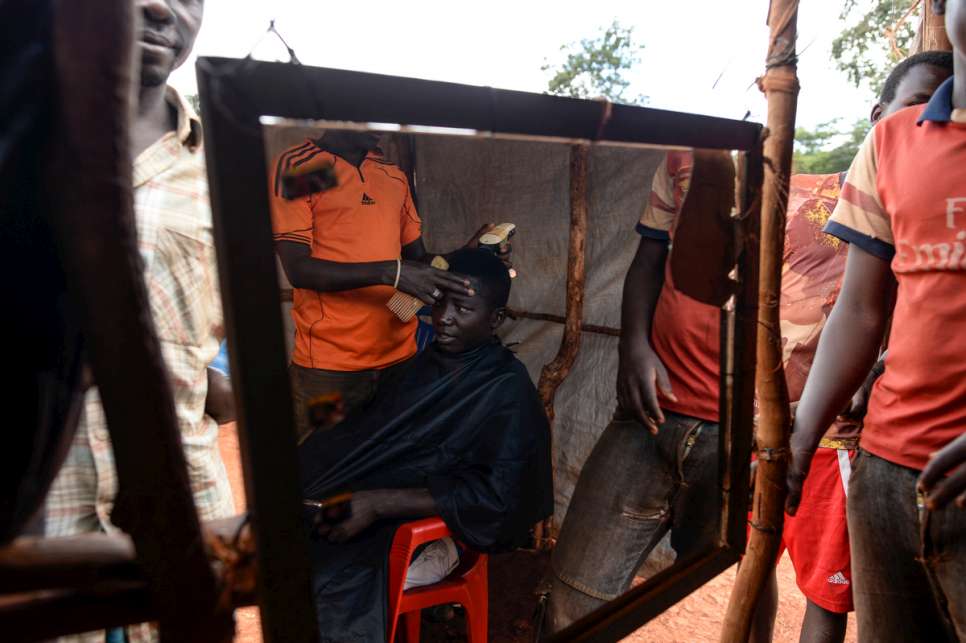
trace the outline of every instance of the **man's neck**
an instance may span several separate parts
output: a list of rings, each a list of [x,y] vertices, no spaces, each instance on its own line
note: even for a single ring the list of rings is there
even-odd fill
[[[962,109],[966,108],[966,52],[954,51],[954,74],[952,98],[952,107],[955,109]]]
[[[330,147],[329,150],[355,167],[359,167],[368,154],[368,151],[358,148],[352,148],[344,149],[337,147]]]
[[[168,132],[177,129],[177,118],[167,103],[165,96],[166,86],[162,84],[157,86],[141,87],[138,98],[134,122],[131,134],[132,148],[132,157],[136,158],[144,151]]]

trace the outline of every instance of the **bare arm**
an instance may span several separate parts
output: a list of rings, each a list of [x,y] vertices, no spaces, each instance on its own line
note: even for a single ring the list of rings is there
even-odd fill
[[[622,408],[655,433],[664,419],[657,398],[657,388],[673,399],[667,373],[650,344],[651,326],[655,309],[664,281],[664,272],[668,251],[667,242],[642,236],[638,250],[625,278],[622,303],[622,328],[619,348],[618,399]]]
[[[435,501],[427,489],[380,489],[355,492],[351,500],[351,516],[335,526],[328,527],[324,525],[319,528],[319,534],[333,542],[346,542],[380,519],[409,517],[414,518],[436,515],[438,511]]]
[[[888,262],[864,251],[854,245],[849,248],[843,286],[820,340],[812,367],[797,409],[791,439],[792,461],[788,474],[789,494],[786,508],[793,516],[800,500],[802,483],[807,475],[813,454],[825,432],[866,378],[878,355],[886,323],[895,297],[896,283]]]
[[[325,292],[343,291],[377,285],[394,285],[397,264],[395,260],[358,263],[347,263],[324,260],[311,257],[310,246],[290,241],[277,241],[276,249],[289,282],[296,288]],[[469,282],[460,276],[435,269],[421,262],[425,253],[421,241],[417,240],[403,248],[404,260],[401,265],[398,290],[417,297],[429,305],[435,302],[433,294],[437,289],[468,293]],[[414,261],[408,258],[419,256]]]

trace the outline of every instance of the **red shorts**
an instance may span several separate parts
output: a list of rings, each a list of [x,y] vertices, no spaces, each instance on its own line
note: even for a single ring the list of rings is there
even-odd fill
[[[851,467],[851,458],[855,452],[828,448],[818,448],[802,490],[802,497],[796,516],[785,516],[782,548],[787,549],[796,573],[797,584],[804,595],[813,603],[831,612],[842,613],[853,611],[851,561],[846,514],[846,493]]]

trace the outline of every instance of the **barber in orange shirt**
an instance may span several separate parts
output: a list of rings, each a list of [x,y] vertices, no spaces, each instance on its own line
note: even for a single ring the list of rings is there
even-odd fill
[[[340,392],[347,412],[368,403],[378,383],[416,353],[416,319],[404,323],[385,305],[397,289],[428,304],[436,303],[446,291],[473,295],[468,279],[429,266],[432,255],[423,247],[420,218],[413,203],[407,175],[380,154],[377,135],[364,132],[329,131],[322,137],[288,149],[276,158],[270,184],[271,213],[277,253],[294,291],[292,314],[296,329],[295,346],[290,367],[300,439],[310,431],[305,405],[317,395]],[[334,188],[289,199],[283,193],[283,178],[290,173],[303,174],[329,167],[337,180]]]

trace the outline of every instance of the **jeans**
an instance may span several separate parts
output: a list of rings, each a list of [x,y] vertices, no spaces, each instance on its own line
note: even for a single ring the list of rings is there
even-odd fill
[[[715,543],[719,533],[721,493],[718,487],[718,424],[665,411],[666,420],[656,436],[619,410],[598,441],[581,472],[552,557],[552,581],[547,624],[553,633],[625,592],[648,555],[670,529],[671,543],[678,559],[703,550]]]
[[[966,512],[952,504],[940,511],[929,512],[918,502],[916,487],[919,471],[897,465],[859,449],[850,479],[847,508],[852,557],[853,585],[859,640],[872,642],[945,641],[966,640]]]
[[[341,393],[346,415],[364,406],[371,401],[380,382],[388,378],[397,376],[410,360],[379,370],[347,371],[334,371],[304,367],[293,363],[288,367],[292,385],[297,437],[300,442],[314,428],[309,424],[308,405],[315,397],[326,394]]]

